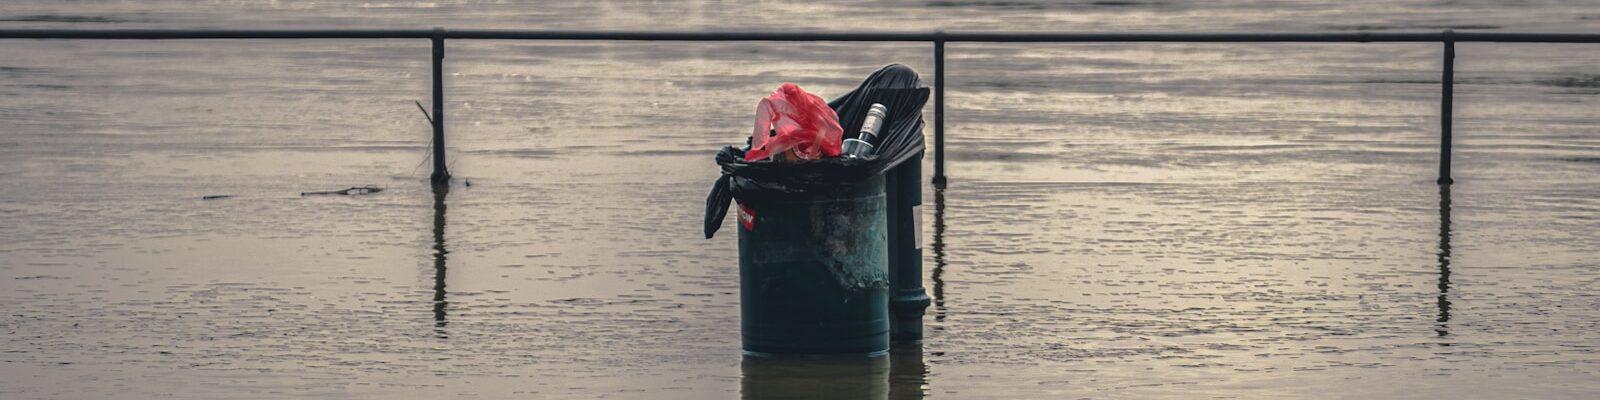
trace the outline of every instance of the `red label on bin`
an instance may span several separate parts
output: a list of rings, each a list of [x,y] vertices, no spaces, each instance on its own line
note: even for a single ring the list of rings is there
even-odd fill
[[[749,231],[754,231],[755,215],[753,210],[749,207],[741,203],[736,202],[738,210],[737,215],[740,225],[745,229]]]

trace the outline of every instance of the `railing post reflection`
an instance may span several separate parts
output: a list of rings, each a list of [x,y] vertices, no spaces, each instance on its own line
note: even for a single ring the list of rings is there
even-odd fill
[[[945,188],[934,188],[934,232],[931,246],[934,260],[934,267],[930,278],[933,282],[933,289],[935,321],[942,322],[945,318],[944,281],[942,276],[947,264],[946,252],[944,239],[946,227],[945,222]]]
[[[433,287],[434,293],[432,306],[435,332],[440,338],[448,338],[445,328],[448,323],[447,318],[446,265],[447,256],[449,252],[446,247],[444,237],[446,222],[446,212],[447,208],[445,200],[449,192],[449,186],[446,184],[433,186],[433,257],[435,274]]]
[[[1438,288],[1438,311],[1436,331],[1439,337],[1449,336],[1448,323],[1451,317],[1450,311],[1451,303],[1448,298],[1448,293],[1451,287],[1450,279],[1451,275],[1450,265],[1451,261],[1451,184],[1444,184],[1439,186],[1439,212],[1440,218],[1439,237],[1437,261],[1439,269]]]

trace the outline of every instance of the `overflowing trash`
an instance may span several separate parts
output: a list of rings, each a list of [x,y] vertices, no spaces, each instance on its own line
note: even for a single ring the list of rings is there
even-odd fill
[[[870,143],[876,141],[877,132],[881,129],[887,114],[887,109],[883,104],[873,103],[870,108],[867,115],[856,138],[845,139],[842,146],[842,156],[853,158],[861,158],[874,153],[875,146]]]
[[[825,104],[793,83],[785,83],[758,104],[755,127],[746,148],[727,146],[714,157],[723,172],[715,182],[706,200],[704,234],[710,239],[720,227],[733,200],[778,199],[875,177],[921,154],[924,149],[922,110],[930,92],[911,68],[894,63],[875,71],[857,88]],[[850,140],[843,139],[843,132],[856,132]]]
[[[840,156],[842,131],[835,111],[819,97],[805,91],[793,83],[784,83],[770,95],[759,102],[756,111],[755,126],[750,137],[751,143],[743,158],[747,161],[773,160],[778,161],[801,160],[811,160]]]

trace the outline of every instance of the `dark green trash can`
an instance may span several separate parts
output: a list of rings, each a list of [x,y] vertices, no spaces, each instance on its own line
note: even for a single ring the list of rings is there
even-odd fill
[[[883,176],[772,200],[749,199],[740,201],[735,210],[738,215],[742,337],[744,352],[753,355],[884,355],[889,346],[886,208]]]

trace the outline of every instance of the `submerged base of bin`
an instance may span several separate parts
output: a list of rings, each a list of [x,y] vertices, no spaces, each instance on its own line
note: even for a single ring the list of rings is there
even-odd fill
[[[868,352],[826,353],[815,354],[811,353],[781,352],[766,352],[749,350],[747,345],[746,350],[742,350],[742,355],[748,358],[773,359],[816,359],[820,360],[833,359],[887,358],[890,352],[889,350],[884,350]]]
[[[889,319],[885,318],[852,322],[819,322],[809,317],[806,321],[791,321],[784,323],[744,323],[743,354],[750,356],[771,358],[814,357],[877,357],[887,355],[889,342]]]
[[[889,348],[889,333],[886,223],[885,218],[884,179],[880,176],[861,182],[774,200],[748,199],[737,204],[739,225],[741,320],[744,352],[754,355],[883,355]]]

